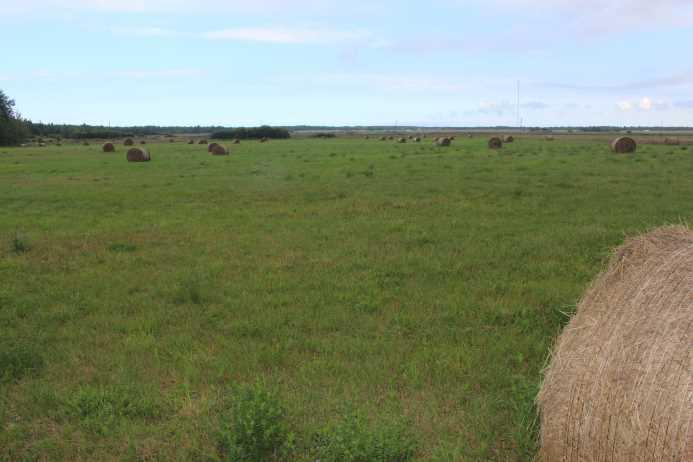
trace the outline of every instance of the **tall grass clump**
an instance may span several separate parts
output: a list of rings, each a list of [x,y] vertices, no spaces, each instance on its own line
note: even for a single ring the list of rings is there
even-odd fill
[[[232,392],[222,413],[219,438],[221,451],[225,460],[236,462],[276,461],[285,460],[293,448],[293,436],[289,431],[287,423],[287,411],[276,392],[268,388],[263,384],[259,382],[254,384],[238,386]]]
[[[0,346],[0,383],[7,383],[16,381],[43,368],[44,364],[43,358],[32,345],[16,344],[11,346]]]
[[[363,416],[353,411],[346,414],[340,422],[326,428],[316,436],[316,458],[323,462],[408,462],[414,459],[417,447],[416,441],[405,422],[397,420],[380,421],[370,425]]]

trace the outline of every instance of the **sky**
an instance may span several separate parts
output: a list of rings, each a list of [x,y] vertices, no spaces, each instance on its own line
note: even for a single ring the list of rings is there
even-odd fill
[[[519,114],[523,126],[646,125],[693,126],[693,0],[429,0],[425,1],[245,0],[0,0],[0,88],[13,98],[21,115],[36,122],[117,125],[382,125],[471,126],[518,125],[517,90],[519,81],[520,95]]]

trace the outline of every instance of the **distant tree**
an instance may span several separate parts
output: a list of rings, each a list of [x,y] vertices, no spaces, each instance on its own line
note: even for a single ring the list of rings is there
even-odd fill
[[[15,145],[19,143],[29,136],[29,129],[28,125],[14,109],[15,105],[15,101],[11,99],[0,89],[0,145]]]

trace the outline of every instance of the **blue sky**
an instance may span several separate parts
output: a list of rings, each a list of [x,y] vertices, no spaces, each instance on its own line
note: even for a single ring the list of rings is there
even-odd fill
[[[0,88],[14,98],[22,115],[35,121],[124,125],[193,125],[324,124],[328,125],[393,124],[479,126],[516,124],[516,81],[521,85],[521,115],[524,125],[693,125],[693,0],[443,0],[415,1],[257,0],[253,1],[219,0],[0,0],[0,42],[4,51],[0,71]]]

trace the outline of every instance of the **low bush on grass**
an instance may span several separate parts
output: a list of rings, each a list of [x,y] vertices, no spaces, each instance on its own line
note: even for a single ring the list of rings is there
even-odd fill
[[[229,398],[221,417],[220,442],[220,447],[225,460],[236,462],[275,461],[284,460],[293,448],[293,435],[289,432],[286,420],[287,414],[285,407],[276,393],[259,382],[255,384],[236,387]]]

